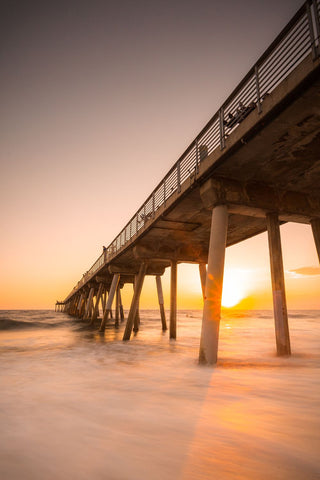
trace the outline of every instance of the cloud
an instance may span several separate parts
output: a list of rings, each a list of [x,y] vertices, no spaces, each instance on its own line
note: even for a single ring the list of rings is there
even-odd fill
[[[288,273],[290,274],[295,278],[301,277],[304,276],[315,276],[320,275],[320,267],[302,267],[297,269],[289,270]]]

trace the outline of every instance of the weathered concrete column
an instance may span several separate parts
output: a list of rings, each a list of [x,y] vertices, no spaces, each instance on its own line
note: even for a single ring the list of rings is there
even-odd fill
[[[102,297],[102,304],[103,316],[105,311],[106,306],[107,296],[107,287],[105,287],[104,290]]]
[[[115,318],[115,326],[117,327],[119,326],[120,310],[120,300],[119,295],[120,291],[120,287],[119,282],[116,291],[116,295]]]
[[[108,318],[108,316],[111,311],[113,301],[120,277],[120,274],[114,274],[111,284],[111,285],[106,305],[104,314],[101,323],[99,331],[103,333],[105,329],[105,325]]]
[[[123,322],[125,317],[124,316],[124,312],[123,305],[122,301],[121,288],[119,290],[119,294],[120,310],[120,316],[121,322]]]
[[[176,327],[177,305],[177,262],[175,261],[171,261],[171,272],[170,295],[170,339],[176,339]]]
[[[93,300],[94,292],[94,287],[91,287],[89,293],[88,299],[84,316],[84,320],[88,320],[90,318],[91,314]]]
[[[139,299],[138,301],[136,313],[134,320],[134,324],[133,329],[134,332],[138,332],[139,331],[140,323],[139,303]],[[138,279],[138,275],[135,275],[133,287],[134,291],[135,290],[137,283]]]
[[[71,316],[73,314],[74,308],[76,301],[76,297],[73,297],[68,304],[68,308],[67,313]]]
[[[156,277],[156,283],[157,289],[158,299],[160,310],[161,319],[162,325],[162,330],[165,331],[167,330],[166,318],[165,313],[164,306],[164,302],[162,286],[161,277],[162,276],[158,275]]]
[[[80,306],[82,298],[82,295],[79,293],[77,296],[77,297],[74,308],[73,315],[74,316],[78,316]]]
[[[83,318],[83,314],[84,315],[87,302],[89,293],[89,291],[85,291],[82,298],[82,302],[80,306],[79,314],[79,318]]]
[[[140,267],[139,272],[134,290],[134,292],[126,325],[123,337],[123,341],[130,340],[130,338],[138,306],[140,297],[145,276],[146,272],[147,266],[146,262],[142,262]]]
[[[83,293],[80,293],[79,299],[77,305],[75,313],[75,317],[76,316],[80,318],[80,313],[82,305],[83,299]]]
[[[67,309],[66,313],[67,311],[68,315],[71,315],[71,313],[73,309],[75,301],[75,300],[74,296],[68,303]]]
[[[275,213],[271,213],[266,215],[268,234],[269,250],[272,282],[273,298],[277,352],[278,356],[285,355],[290,355],[291,353],[289,332],[285,288],[282,254],[280,232],[278,215]]]
[[[103,283],[100,283],[96,297],[96,301],[91,318],[90,325],[93,325],[97,318],[99,313],[99,304],[103,290],[104,286]]]
[[[219,333],[221,310],[221,303],[223,280],[226,243],[228,224],[228,212],[226,204],[213,207],[208,256],[208,263],[206,279],[205,295],[199,357],[199,362],[206,364],[215,364],[217,360]]]
[[[203,299],[205,299],[205,293],[206,277],[207,273],[206,264],[204,263],[200,263],[199,266],[199,271],[201,284]]]
[[[315,243],[318,255],[319,261],[320,263],[320,219],[313,219],[311,222],[312,230]]]

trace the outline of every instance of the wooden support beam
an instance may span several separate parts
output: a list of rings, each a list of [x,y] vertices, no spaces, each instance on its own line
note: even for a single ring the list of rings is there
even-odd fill
[[[100,283],[96,297],[96,301],[91,318],[91,320],[90,325],[94,325],[94,323],[96,320],[98,316],[99,310],[99,304],[104,287],[103,283]]]
[[[142,288],[146,272],[147,266],[147,262],[142,262],[140,268],[139,273],[136,284],[136,288],[135,288],[129,312],[125,330],[123,337],[123,341],[130,340],[130,339],[136,313],[138,306]]]
[[[101,323],[99,331],[104,333],[106,323],[108,316],[111,311],[113,301],[116,291],[120,278],[120,274],[114,274],[111,285],[108,297],[104,314]]]
[[[223,280],[226,243],[228,224],[228,210],[226,205],[218,205],[212,209],[212,215],[208,259],[208,264],[205,287],[205,295],[201,335],[199,358],[199,362],[205,364],[214,364],[217,362],[218,350],[219,330],[221,313],[221,303]]]
[[[281,243],[279,223],[279,219],[277,213],[269,213],[266,217],[267,224],[269,248],[272,283],[272,284],[276,339],[277,353],[280,356],[292,354],[291,353],[289,332],[287,310],[286,301],[284,276]]]
[[[156,276],[156,283],[157,289],[158,299],[160,310],[161,319],[162,325],[162,330],[165,331],[167,330],[166,317],[165,315],[164,304],[163,292],[162,287],[161,276]]]
[[[319,260],[320,263],[320,219],[312,219],[311,222],[312,230],[315,243]]]
[[[201,285],[202,290],[203,300],[205,300],[205,289],[207,272],[206,265],[205,263],[200,263],[199,266],[199,270]]]
[[[171,272],[170,295],[170,339],[176,339],[176,327],[177,305],[177,262],[172,260],[171,265]]]

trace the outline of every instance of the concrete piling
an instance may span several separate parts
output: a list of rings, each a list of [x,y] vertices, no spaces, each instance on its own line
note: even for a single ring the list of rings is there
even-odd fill
[[[120,310],[120,316],[121,322],[123,322],[125,317],[124,316],[124,312],[123,305],[122,301],[121,288],[119,290],[119,294]]]
[[[133,329],[134,332],[138,332],[139,331],[140,323],[139,303],[139,300],[138,300],[136,312],[134,320],[134,324]],[[135,275],[134,284],[133,288],[136,289],[136,287],[138,280],[138,275]]]
[[[206,364],[215,364],[217,360],[219,333],[221,310],[221,303],[223,280],[226,243],[228,223],[228,210],[226,205],[218,205],[213,208],[212,216],[208,257],[208,263],[206,279],[205,296],[200,345],[199,362]]]
[[[89,293],[87,301],[87,303],[83,319],[86,320],[87,320],[91,317],[91,313],[93,301],[94,291],[94,287],[91,287]]]
[[[166,319],[164,307],[164,302],[162,286],[161,277],[162,276],[158,275],[156,277],[156,282],[158,298],[159,305],[161,318],[162,328],[163,331],[166,331],[167,329]]]
[[[96,297],[96,301],[91,318],[90,325],[94,325],[94,323],[96,320],[98,316],[99,310],[99,304],[102,294],[104,287],[103,283],[100,283]]]
[[[317,251],[319,261],[320,263],[320,219],[319,218],[311,220],[312,231]]]
[[[115,326],[117,327],[119,326],[120,312],[120,287],[119,282],[116,290],[115,315]]]
[[[105,310],[101,323],[99,331],[104,333],[106,322],[111,311],[113,301],[119,281],[120,277],[120,274],[114,274],[113,278],[112,279],[111,285],[108,297],[106,304]]]
[[[177,305],[177,261],[171,261],[171,272],[170,295],[170,339],[176,339],[176,327]]]
[[[205,300],[205,289],[207,272],[206,265],[205,263],[200,263],[199,266],[199,270],[201,285],[202,290],[203,300]]]
[[[147,266],[146,262],[142,262],[139,270],[132,300],[124,333],[123,337],[123,341],[130,340],[132,330],[138,306],[144,280],[146,272]]]
[[[283,266],[280,232],[278,216],[276,213],[268,213],[266,216],[268,236],[270,260],[272,283],[275,328],[277,352],[279,356],[291,354],[287,309],[286,303],[285,286]]]

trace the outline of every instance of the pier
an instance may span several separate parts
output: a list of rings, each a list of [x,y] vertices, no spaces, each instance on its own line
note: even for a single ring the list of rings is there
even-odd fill
[[[199,358],[200,363],[213,364],[217,363],[225,248],[266,231],[268,233],[277,354],[284,357],[291,354],[280,232],[279,225],[288,222],[296,222],[310,225],[320,260],[320,0],[307,0],[197,136],[121,231],[78,282],[65,299],[56,303],[56,310],[84,319],[103,332],[107,321],[113,315],[116,326],[125,321],[123,341],[130,340],[132,331],[139,331],[139,301],[145,276],[152,275],[156,281],[160,313],[159,329],[167,330],[167,320],[165,314],[161,278],[166,268],[171,268],[169,339],[176,339],[177,281],[177,267],[179,263],[190,262],[199,264],[204,303]],[[124,318],[121,290],[126,283],[134,284],[133,295],[127,319]],[[102,318],[97,326],[98,312],[102,310]]]

